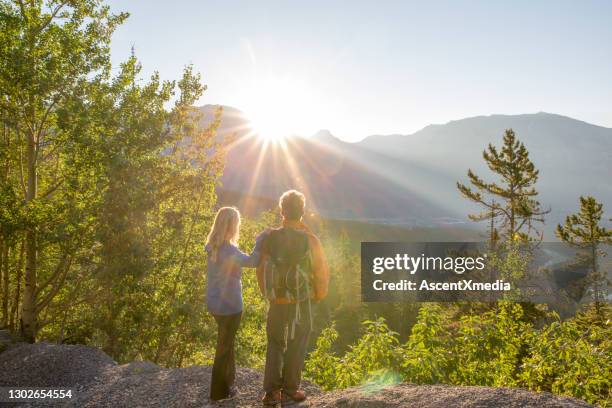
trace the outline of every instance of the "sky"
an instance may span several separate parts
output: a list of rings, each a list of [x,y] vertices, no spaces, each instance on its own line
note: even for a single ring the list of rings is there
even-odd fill
[[[317,1],[253,1],[149,0],[145,1],[110,1],[112,10],[129,12],[132,16],[114,33],[112,51],[113,63],[118,64],[128,57],[133,45],[147,76],[156,70],[165,79],[179,78],[185,65],[192,64],[208,88],[198,104],[224,104],[240,109],[263,131],[310,135],[323,128],[346,141],[356,141],[373,134],[410,134],[426,126],[479,115],[533,113],[542,111],[564,115],[612,128],[612,1]]]

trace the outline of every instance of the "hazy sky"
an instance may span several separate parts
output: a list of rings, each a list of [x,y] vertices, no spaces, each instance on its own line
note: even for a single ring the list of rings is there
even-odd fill
[[[165,79],[177,78],[185,64],[193,63],[209,87],[200,104],[226,104],[241,109],[268,127],[272,117],[281,117],[279,130],[308,135],[323,127],[345,140],[357,140],[372,134],[411,133],[427,125],[472,116],[496,113],[513,114],[543,111],[565,115],[612,128],[612,1],[451,1],[447,2],[369,1],[209,1],[193,0],[111,2],[112,9],[128,11],[132,16],[114,35],[113,56],[115,64],[127,57],[133,44],[147,74],[157,69]]]

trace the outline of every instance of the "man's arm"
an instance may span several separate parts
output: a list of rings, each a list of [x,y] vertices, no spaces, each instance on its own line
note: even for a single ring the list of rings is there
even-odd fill
[[[313,234],[309,234],[310,249],[311,251],[313,273],[314,295],[313,299],[317,301],[321,300],[327,296],[329,280],[329,270],[327,261],[321,244],[318,238]]]

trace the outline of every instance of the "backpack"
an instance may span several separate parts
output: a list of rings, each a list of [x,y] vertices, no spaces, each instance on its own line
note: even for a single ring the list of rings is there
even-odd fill
[[[272,302],[282,297],[292,303],[310,299],[313,293],[313,270],[311,260],[311,254],[308,234],[303,231],[283,227],[270,231],[265,242],[265,253],[268,255],[264,262],[263,283],[264,296]]]

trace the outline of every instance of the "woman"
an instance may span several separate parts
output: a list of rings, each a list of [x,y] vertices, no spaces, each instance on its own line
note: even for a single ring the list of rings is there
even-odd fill
[[[210,399],[215,401],[233,397],[237,392],[234,386],[235,372],[234,339],[240,323],[243,305],[241,276],[243,267],[256,267],[259,262],[259,241],[256,245],[251,255],[244,254],[237,246],[240,224],[240,215],[238,210],[232,207],[223,207],[217,212],[213,227],[208,236],[206,246],[208,257],[207,305],[209,311],[214,317],[218,326],[218,333],[215,357],[212,374]]]

